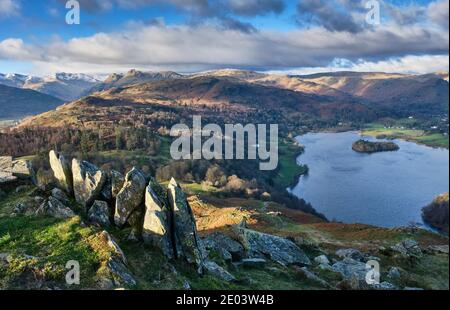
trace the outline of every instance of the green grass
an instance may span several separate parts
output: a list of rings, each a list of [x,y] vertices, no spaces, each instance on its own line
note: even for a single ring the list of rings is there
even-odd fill
[[[376,137],[381,136],[385,136],[392,139],[400,139],[408,141],[416,142],[422,144],[432,147],[436,147],[449,148],[449,141],[448,136],[438,133],[429,133],[422,130],[409,129],[393,128],[385,128],[384,125],[375,123],[376,124],[369,124],[362,132],[363,135],[371,136]]]
[[[63,221],[51,218],[18,216],[20,217],[0,217],[0,252],[11,254],[17,258],[7,268],[3,267],[0,272],[0,286],[5,285],[10,288],[14,288],[15,278],[20,277],[21,273],[27,269],[41,270],[47,270],[45,279],[56,281],[63,286],[66,272],[65,266],[68,261],[75,260],[80,263],[81,271],[81,287],[92,287],[97,270],[101,265],[103,257],[101,252],[93,251],[91,244],[96,236],[91,228],[81,226],[79,217]],[[29,260],[21,258],[26,254],[37,258]]]
[[[297,181],[296,177],[307,173],[309,168],[305,165],[297,165],[297,158],[301,152],[301,148],[297,146],[291,141],[284,140],[279,142],[279,167],[275,178],[273,182],[281,187],[286,188],[290,186]]]

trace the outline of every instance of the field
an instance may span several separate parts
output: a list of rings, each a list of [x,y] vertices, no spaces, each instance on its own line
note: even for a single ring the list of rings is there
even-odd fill
[[[290,141],[282,140],[279,144],[279,169],[275,179],[275,184],[280,184],[280,187],[286,188],[290,186],[297,181],[297,177],[304,174],[308,173],[308,167],[305,165],[299,165],[297,162],[297,157],[302,153],[302,149],[299,145],[295,145]]]
[[[362,132],[363,135],[377,137],[381,137],[391,139],[400,139],[426,145],[432,147],[436,147],[449,148],[449,141],[448,137],[443,134],[439,133],[432,133],[417,129],[409,129],[405,127],[399,127],[395,126],[390,128],[385,127],[384,125],[375,123],[376,124],[369,124]]]

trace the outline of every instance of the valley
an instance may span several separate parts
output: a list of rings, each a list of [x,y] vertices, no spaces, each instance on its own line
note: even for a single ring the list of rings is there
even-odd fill
[[[370,289],[352,278],[364,276],[366,258],[376,256],[383,264],[383,284],[385,288],[447,289],[448,275],[448,238],[410,224],[420,222],[420,210],[449,185],[441,182],[442,166],[449,163],[437,155],[440,160],[426,166],[430,182],[426,184],[427,192],[415,191],[419,196],[411,197],[397,188],[387,195],[375,185],[390,185],[386,171],[375,167],[378,161],[370,159],[365,164],[382,174],[371,186],[366,174],[359,178],[352,167],[341,169],[349,155],[333,165],[341,175],[323,174],[316,164],[339,149],[319,151],[312,163],[307,157],[315,150],[296,136],[330,134],[326,144],[333,145],[343,135],[352,135],[347,147],[349,151],[358,136],[350,130],[361,130],[364,136],[422,142],[429,145],[448,148],[448,128],[443,120],[449,111],[441,102],[449,94],[441,86],[441,78],[434,75],[419,77],[393,75],[344,73],[315,76],[283,76],[236,70],[223,70],[187,75],[172,72],[148,73],[133,70],[125,74],[112,75],[72,101],[39,111],[11,127],[11,121],[4,121],[4,129],[0,131],[0,155],[9,155],[32,166],[36,179],[2,183],[0,194],[0,253],[5,253],[0,259],[0,288],[15,288],[25,281],[30,288],[65,288],[61,266],[67,257],[77,257],[85,268],[83,288],[106,289],[116,288],[149,289],[347,289]],[[208,272],[199,275],[189,261],[167,259],[159,246],[145,244],[135,229],[136,221],[121,227],[105,227],[91,222],[83,209],[84,202],[71,196],[60,207],[75,214],[67,219],[55,218],[50,203],[39,213],[45,200],[57,205],[54,195],[58,185],[48,157],[49,150],[57,150],[66,157],[89,163],[105,174],[114,171],[124,176],[137,168],[147,180],[152,176],[163,187],[170,187],[172,177],[179,183],[195,218],[195,228],[208,249]],[[280,126],[279,165],[275,171],[259,171],[259,161],[193,160],[173,161],[168,151],[173,140],[168,133],[174,124],[192,122],[192,115],[201,115],[205,123],[225,124],[274,123]],[[278,255],[286,255],[284,245],[298,254],[303,252],[310,264],[280,264],[267,245],[255,244],[263,254],[255,256],[250,247],[237,257],[223,252],[217,245],[225,239],[240,248],[243,236],[235,231],[247,234],[258,234],[284,244]],[[420,102],[406,103],[393,99],[392,105],[366,99],[377,94],[353,90],[361,85],[377,87],[381,81],[399,93],[412,93],[421,82],[428,91],[421,94],[433,108],[426,114]],[[105,243],[103,230],[107,230],[127,258],[126,269],[108,264],[115,252]],[[368,188],[374,191],[356,206],[340,200],[332,194],[332,188],[354,197],[353,191],[368,192]],[[409,216],[392,215],[382,209],[375,210],[367,201],[382,206],[392,205],[399,206],[405,201],[414,206],[414,212],[398,207]],[[303,191],[303,179],[315,180],[318,184],[315,196]],[[110,199],[98,197],[104,206],[115,207]],[[361,186],[344,187],[346,180],[352,180]],[[349,276],[344,271],[347,267],[360,271]],[[418,150],[409,143],[405,149],[415,154]],[[406,173],[395,171],[389,166],[393,178]],[[366,206],[363,218],[356,209]],[[39,240],[44,247],[35,247],[33,240]],[[333,199],[323,204],[317,197]],[[401,147],[401,153],[406,142],[395,140]],[[26,280],[32,274],[38,281]],[[125,272],[118,277],[113,270]],[[384,164],[393,158],[383,158]],[[346,211],[342,216],[334,211]],[[130,243],[130,236],[138,238]],[[449,152],[438,148],[436,152]],[[426,188],[417,182],[416,187]],[[434,152],[426,151],[425,157]],[[416,178],[406,175],[407,180]]]

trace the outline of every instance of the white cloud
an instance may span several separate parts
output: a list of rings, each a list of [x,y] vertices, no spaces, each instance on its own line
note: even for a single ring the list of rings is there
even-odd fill
[[[194,71],[227,67],[259,69],[259,70],[307,67],[326,67],[334,59],[345,59],[369,68],[369,64],[378,64],[372,68],[395,68],[399,70],[420,71],[413,58],[405,58],[406,55],[448,55],[448,29],[434,28],[426,29],[417,25],[401,26],[387,25],[353,34],[346,32],[334,32],[318,27],[310,29],[286,32],[272,31],[263,31],[248,33],[224,29],[209,25],[191,26],[137,25],[121,32],[99,33],[90,37],[76,38],[66,41],[56,41],[43,45],[34,45],[26,44],[20,39],[11,38],[0,42],[0,59],[7,59],[33,62],[39,69],[57,71],[72,71],[91,73],[101,73],[115,71],[124,71],[131,68],[146,69],[168,69],[182,71]],[[386,59],[402,59],[402,62],[386,60]],[[436,63],[429,61],[430,68]]]
[[[9,17],[18,15],[20,10],[20,4],[19,0],[0,0],[0,19],[5,17]]]
[[[303,68],[281,71],[269,71],[272,73],[281,73],[295,75],[304,75],[316,73],[345,71],[366,72],[379,72],[392,73],[415,74],[424,74],[448,71],[449,63],[449,55],[434,55],[412,56],[411,55],[402,57],[379,61],[374,62],[361,60],[356,62],[352,62],[345,59],[335,59],[329,66],[323,67],[313,67]]]

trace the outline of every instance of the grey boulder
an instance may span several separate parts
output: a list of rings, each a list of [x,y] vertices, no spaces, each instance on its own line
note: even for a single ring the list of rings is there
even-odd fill
[[[132,213],[137,209],[143,205],[144,201],[144,193],[146,185],[146,179],[143,173],[137,168],[133,168],[126,176],[125,181],[122,188],[118,194],[116,198],[115,214],[114,218],[115,224],[119,227],[123,227],[127,222]]]
[[[258,232],[239,226],[235,228],[235,230],[238,236],[240,242],[246,250],[249,257],[252,258],[270,257],[270,259],[284,266],[291,265],[309,266],[312,263],[302,250],[290,240],[280,237]]]
[[[106,174],[94,165],[85,161],[80,161],[76,159],[73,159],[72,164],[73,180],[73,184],[74,194],[76,201],[84,207],[86,212],[87,212],[92,204],[99,196],[106,180]]]
[[[167,197],[167,192],[153,179],[151,179],[145,191],[145,211],[142,235],[145,243],[155,246],[161,249],[164,254],[170,259],[174,257],[174,250],[171,238],[171,230],[170,225],[171,221],[170,206]]]
[[[106,202],[102,201],[95,201],[92,206],[88,212],[88,217],[91,222],[96,223],[102,226],[108,227],[111,223],[109,218],[110,214],[110,210],[108,205]]]
[[[73,179],[70,164],[65,158],[65,157],[52,150],[49,154],[49,159],[51,168],[53,172],[55,178],[60,188],[68,193],[73,193]]]

